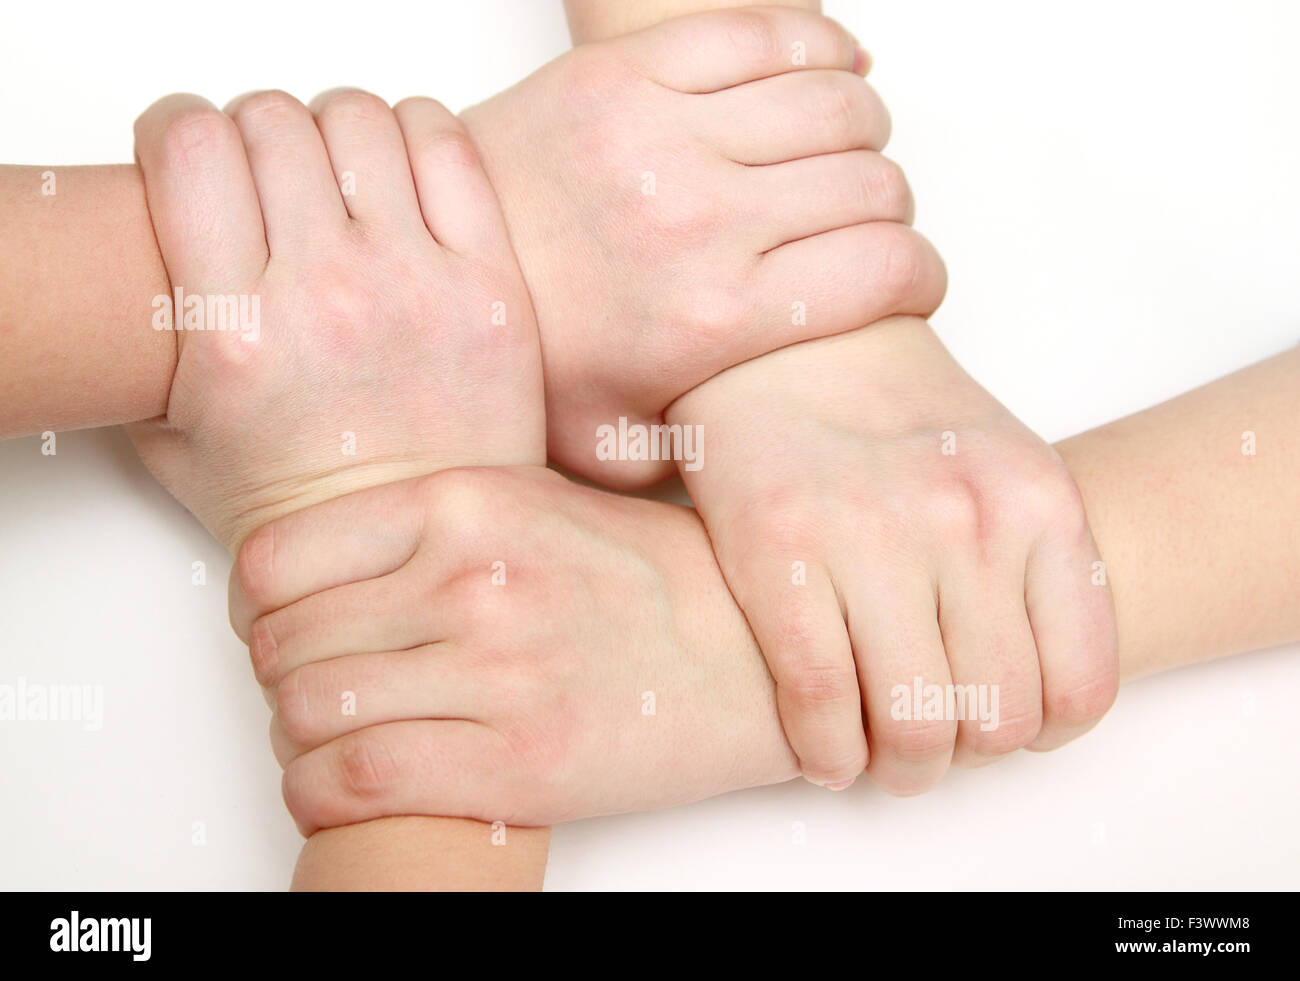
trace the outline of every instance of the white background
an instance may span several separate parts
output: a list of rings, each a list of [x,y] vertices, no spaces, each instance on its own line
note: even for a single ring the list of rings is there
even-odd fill
[[[919,202],[918,223],[948,259],[952,288],[935,324],[970,371],[1047,439],[1056,439],[1150,404],[1294,344],[1300,339],[1300,7],[1282,2],[1181,3],[827,2],[877,58],[872,78],[895,115],[892,155],[907,168]],[[0,888],[284,888],[299,842],[278,798],[278,771],[265,742],[267,711],[225,617],[226,556],[145,473],[120,430],[60,435],[57,457],[43,457],[35,438],[0,445],[0,681],[103,684],[107,720],[95,734],[68,723],[0,723]],[[1230,658],[1128,686],[1099,730],[1050,756],[1020,755],[990,770],[955,774],[922,799],[892,800],[864,781],[838,796],[796,782],[663,812],[581,822],[555,830],[548,888],[1295,888],[1300,880],[1300,738],[1296,723],[1300,648]],[[219,103],[253,87],[282,87],[305,99],[339,83],[368,87],[390,100],[428,93],[459,109],[506,86],[568,47],[559,0],[396,3],[8,4],[0,37],[0,162],[71,164],[130,161],[132,118],[161,93],[196,90]],[[209,586],[190,585],[193,561],[207,562]],[[207,846],[191,845],[193,822],[206,822]],[[806,826],[807,844],[792,844],[795,821]]]

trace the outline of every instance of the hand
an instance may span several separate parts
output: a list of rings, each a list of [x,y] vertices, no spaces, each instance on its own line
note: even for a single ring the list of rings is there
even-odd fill
[[[140,455],[162,483],[232,550],[251,529],[276,516],[349,491],[455,465],[543,462],[544,428],[539,349],[534,318],[494,193],[458,120],[432,100],[410,99],[393,110],[365,92],[339,91],[320,96],[310,109],[283,93],[265,92],[242,98],[224,114],[196,96],[174,95],[157,102],[137,121],[136,138],[152,221],[173,288],[199,299],[207,330],[183,330],[166,418],[131,427]],[[218,330],[207,297],[232,296],[246,318]],[[192,316],[177,310],[178,329]]]
[[[629,36],[579,47],[463,116],[499,194],[541,325],[551,458],[588,478],[613,486],[634,487],[668,475],[672,463],[600,461],[595,430],[626,416],[630,425],[654,425],[672,400],[723,369],[796,341],[848,331],[892,313],[930,314],[942,300],[947,276],[935,250],[908,226],[914,208],[900,168],[879,153],[889,137],[889,118],[877,94],[853,72],[865,69],[865,55],[839,24],[805,11],[775,8],[690,15]]]
[[[772,683],[746,624],[728,593],[699,520],[689,509],[586,489],[542,468],[456,470],[358,493],[289,516],[254,532],[238,556],[232,584],[232,623],[249,644],[258,679],[271,692],[273,743],[285,768],[284,797],[303,832],[387,815],[426,814],[533,825],[616,812],[662,807],[794,777],[798,771],[777,719]]]
[[[670,423],[704,425],[711,447],[703,469],[683,472],[732,592],[744,610],[777,684],[781,720],[807,779],[839,788],[863,769],[894,794],[918,793],[936,783],[951,763],[978,766],[1022,747],[1050,750],[1090,728],[1113,702],[1119,681],[1112,604],[1078,491],[1060,458],[962,371],[923,320],[892,318],[851,334],[800,344],[731,369],[687,395],[668,411]],[[939,709],[950,685],[969,686],[977,701],[934,714],[931,685],[942,687]]]

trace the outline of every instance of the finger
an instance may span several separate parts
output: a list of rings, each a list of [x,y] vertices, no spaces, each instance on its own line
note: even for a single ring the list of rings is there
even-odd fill
[[[835,589],[825,571],[799,559],[782,557],[747,568],[739,575],[737,595],[775,681],[779,715],[788,740],[806,780],[840,790],[862,773],[868,759],[861,700],[847,631]]]
[[[394,113],[382,99],[358,89],[338,88],[319,94],[309,105],[323,139],[348,214],[355,220],[398,227],[423,227],[404,139]]]
[[[465,666],[446,645],[437,644],[406,650],[359,654],[301,666],[285,676],[273,689],[272,745],[282,767],[301,754],[348,733],[374,725],[407,720],[436,719],[480,720],[485,709],[478,694],[482,688],[481,672]]]
[[[442,591],[423,589],[424,570],[404,570],[392,574],[318,592],[254,620],[250,630],[249,649],[255,675],[259,683],[268,688],[302,665],[344,656],[382,650],[404,650],[445,639],[449,620],[448,601]]]
[[[393,815],[421,815],[472,818],[516,824],[518,801],[509,752],[503,738],[485,725],[467,721],[425,720],[381,724],[342,736],[293,760],[285,770],[281,787],[285,801],[302,833]]]
[[[730,160],[749,165],[764,165],[852,149],[882,150],[888,141],[891,127],[889,115],[877,92],[857,76],[845,71],[813,70],[765,78],[689,101],[688,110],[697,120],[698,131]]]
[[[189,290],[222,292],[254,282],[266,265],[267,251],[261,211],[240,134],[230,119],[205,100],[195,95],[180,94],[164,97],[148,108],[135,122],[135,150],[142,170],[151,219],[171,284]]]
[[[280,249],[312,247],[323,236],[344,228],[347,216],[321,135],[310,112],[300,102],[282,91],[262,91],[239,97],[225,108],[242,136],[265,223],[267,241],[272,258]]]
[[[512,266],[514,261],[504,220],[497,197],[465,128],[451,112],[435,100],[424,98],[408,98],[397,104],[394,111],[403,135],[425,225],[438,243],[456,253]]]
[[[1028,748],[1041,751],[1057,748],[1092,728],[1113,704],[1119,685],[1118,651],[1112,597],[1096,545],[1084,521],[1074,519],[1056,524],[1045,540],[1032,549],[1027,563],[1025,590],[1030,623],[1037,646],[1043,687],[1043,729]]]
[[[879,153],[861,150],[827,154],[775,165],[749,168],[745,174],[748,198],[762,203],[759,248],[766,252],[790,242],[842,228],[876,221],[909,224],[914,212],[912,193],[900,167]]]
[[[293,513],[261,527],[246,538],[236,556],[229,587],[230,620],[238,636],[247,644],[254,619],[322,590],[383,576],[400,568],[414,555],[419,545],[424,511],[420,505],[429,485],[424,478],[402,481],[337,498]]]
[[[1004,568],[995,569],[966,567],[945,576],[940,589],[940,624],[956,695],[953,704],[959,721],[953,765],[968,767],[985,765],[1029,744],[1038,735],[1042,722],[1042,690],[1037,651],[1024,606],[1023,569],[1018,576],[1009,557]]]
[[[856,603],[850,606],[849,624],[865,707],[870,761],[866,770],[876,784],[892,794],[903,796],[922,793],[937,784],[949,768],[958,728],[951,715],[934,713],[936,691],[946,693],[952,681],[939,627],[936,596],[928,576],[905,571],[894,578],[876,580],[854,592]]]
[[[895,314],[931,315],[942,300],[947,284],[945,267],[931,244],[909,227],[895,222],[877,221],[834,230],[779,246],[761,257],[754,275],[754,329],[736,341],[740,362],[799,341],[843,333]]]
[[[809,11],[780,7],[770,7],[742,10],[711,11],[675,18],[617,40],[639,71],[660,84],[682,92],[704,93],[783,73],[813,68],[841,69],[864,75],[871,61],[845,28],[828,18]]]

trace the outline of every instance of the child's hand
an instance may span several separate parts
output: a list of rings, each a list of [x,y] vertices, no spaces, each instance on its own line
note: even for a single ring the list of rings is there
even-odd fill
[[[184,301],[174,320],[179,333],[180,351],[166,418],[131,427],[141,456],[157,477],[228,547],[234,548],[250,530],[276,516],[341,493],[454,465],[541,463],[545,446],[540,357],[534,318],[494,194],[460,122],[433,100],[408,100],[394,110],[365,92],[341,91],[318,97],[311,110],[281,92],[264,92],[239,99],[227,116],[196,96],[173,95],[154,104],[137,122],[136,137],[152,221],[173,288],[199,303],[197,312]],[[233,322],[219,323],[222,298],[233,298]]]
[[[807,779],[832,786],[851,780],[863,769],[895,794],[917,793],[935,784],[950,764],[979,765],[1022,747],[1052,749],[1091,727],[1114,701],[1118,672],[1112,603],[1078,492],[1059,457],[960,369],[923,320],[894,317],[854,333],[801,344],[731,369],[684,397],[668,411],[669,422],[704,425],[708,448],[702,470],[683,472],[732,592],[744,610],[777,684],[778,704],[785,730]],[[941,710],[950,684],[975,687],[960,713]]]
[[[239,554],[232,580],[231,613],[274,706],[273,741],[283,765],[285,799],[303,831],[397,814],[444,815],[531,825],[622,811],[655,808],[794,777],[799,773],[777,718],[772,683],[747,626],[725,586],[703,528],[691,510],[583,488],[544,468],[456,470],[365,491],[288,516],[252,533]]]
[[[541,324],[551,457],[586,477],[615,486],[635,486],[669,474],[671,463],[598,461],[597,426],[655,423],[672,400],[723,369],[796,341],[848,331],[892,313],[930,314],[942,300],[947,276],[935,250],[911,229],[912,197],[900,169],[881,155],[891,124],[880,99],[855,72],[865,69],[865,55],[840,25],[807,11],[774,8],[690,15],[620,39],[581,46],[463,116],[498,191]]]

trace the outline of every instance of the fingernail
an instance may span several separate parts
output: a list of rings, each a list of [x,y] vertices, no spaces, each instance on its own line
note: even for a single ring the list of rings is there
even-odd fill
[[[855,781],[855,778],[851,778],[847,780],[834,783],[825,784],[826,789],[833,791],[841,791],[846,789],[852,785]]]
[[[852,69],[854,73],[864,77],[868,74],[872,66],[872,59],[869,53],[859,44],[855,44],[853,67]]]

